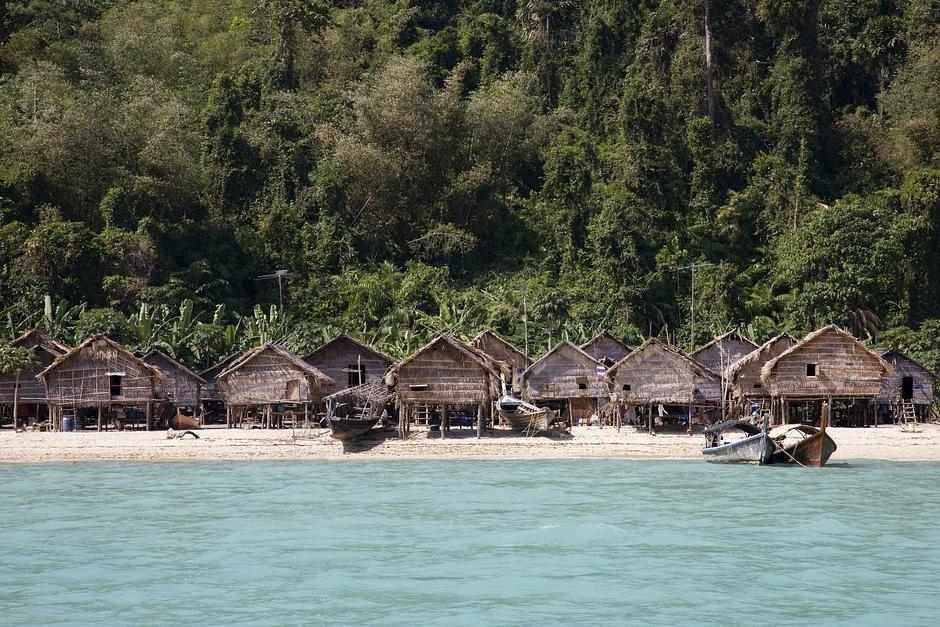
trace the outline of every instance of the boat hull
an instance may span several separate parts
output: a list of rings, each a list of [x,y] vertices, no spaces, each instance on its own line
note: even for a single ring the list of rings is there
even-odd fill
[[[346,419],[330,418],[329,423],[332,438],[345,442],[351,441],[360,438],[370,431],[378,423],[379,417],[366,419]]]
[[[702,452],[706,461],[717,463],[751,463],[766,464],[772,462],[774,450],[774,443],[765,433],[761,433],[719,446],[703,448]]]
[[[791,463],[809,467],[823,467],[838,447],[825,431],[820,431],[774,453],[773,462],[781,464]]]
[[[500,416],[511,425],[513,431],[524,433],[536,433],[546,431],[550,428],[550,409],[543,409],[532,412],[521,410],[509,411],[500,410]]]

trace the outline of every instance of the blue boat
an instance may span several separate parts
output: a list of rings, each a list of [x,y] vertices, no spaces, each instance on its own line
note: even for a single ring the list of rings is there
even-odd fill
[[[775,451],[774,443],[766,431],[758,428],[743,420],[733,420],[720,423],[706,429],[707,446],[701,450],[706,461],[720,463],[749,463],[768,464],[773,463],[773,455]],[[741,431],[745,434],[744,438],[725,443],[724,434],[733,430]]]

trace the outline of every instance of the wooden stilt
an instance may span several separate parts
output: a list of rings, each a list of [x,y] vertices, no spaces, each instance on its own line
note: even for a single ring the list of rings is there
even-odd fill
[[[653,431],[653,420],[654,422],[652,407],[652,403],[648,403],[648,434],[652,435]]]
[[[479,404],[477,410],[477,439],[480,439],[482,437],[483,427],[483,417],[484,413],[482,404]]]
[[[146,431],[150,431],[152,427],[152,403],[148,401],[146,408],[146,419],[145,417],[146,425]]]
[[[99,432],[103,430],[103,416],[104,410],[102,404],[98,404],[97,425],[97,429]]]

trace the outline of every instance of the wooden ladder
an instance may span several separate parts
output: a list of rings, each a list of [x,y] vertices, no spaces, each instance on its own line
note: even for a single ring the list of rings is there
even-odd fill
[[[901,411],[903,422],[903,424],[908,425],[912,424],[917,425],[917,417],[913,400],[908,399],[906,400],[902,400],[901,407]]]

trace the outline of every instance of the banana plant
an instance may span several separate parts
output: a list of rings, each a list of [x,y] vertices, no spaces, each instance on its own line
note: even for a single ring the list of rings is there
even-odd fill
[[[45,295],[43,315],[39,325],[47,333],[52,337],[62,339],[73,338],[77,321],[84,312],[86,307],[84,303],[71,307],[66,300],[62,299],[54,307],[51,295]]]

